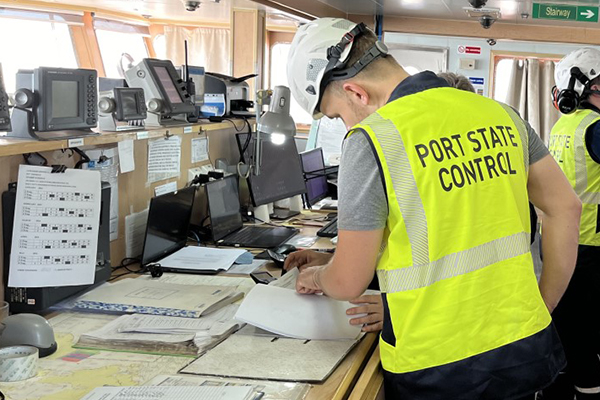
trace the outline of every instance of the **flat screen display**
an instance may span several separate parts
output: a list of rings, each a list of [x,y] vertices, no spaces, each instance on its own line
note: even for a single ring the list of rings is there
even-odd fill
[[[324,174],[324,162],[323,153],[321,148],[317,148],[300,154],[303,170],[306,175],[306,181],[307,197],[309,204],[314,204],[328,195],[328,189],[327,178]],[[311,176],[310,172],[313,172],[318,171],[313,175]]]
[[[213,240],[216,241],[220,240],[230,233],[242,228],[242,219],[240,211],[240,207],[238,187],[237,176],[232,175],[222,179],[210,182],[205,185],[211,221]]]
[[[288,198],[306,192],[305,182],[299,155],[293,138],[288,138],[281,144],[276,144],[267,139],[261,140],[262,150],[262,155],[260,175],[250,174],[249,181],[250,192],[254,205],[257,206]],[[247,164],[251,163],[254,150],[254,133],[242,157]],[[248,136],[245,132],[236,135],[238,146],[241,153]]]
[[[51,119],[60,118],[74,118],[79,117],[79,81],[70,81],[52,80],[52,92],[51,97],[52,105],[51,109],[52,113]]]
[[[185,246],[187,239],[188,230],[194,201],[195,187],[189,187],[173,193],[166,194],[152,198],[150,204],[142,258],[142,266],[155,261]]]
[[[121,105],[123,112],[124,117],[135,115],[140,115],[138,108],[137,100],[135,92],[123,91],[121,95]]]
[[[161,83],[170,102],[174,104],[178,103],[182,103],[182,99],[166,67],[161,67],[157,66],[153,67],[159,80]]]

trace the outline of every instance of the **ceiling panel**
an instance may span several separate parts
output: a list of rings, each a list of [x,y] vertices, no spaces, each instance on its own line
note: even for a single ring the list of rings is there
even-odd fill
[[[229,23],[232,8],[242,8],[266,10],[268,13],[279,14],[283,14],[282,12],[259,4],[249,0],[220,0],[218,3],[213,0],[203,0],[200,6],[197,10],[190,12],[185,9],[183,0],[41,0],[48,3],[66,4],[130,14],[140,16],[146,16],[152,19],[171,20],[192,23],[207,22],[218,23]],[[280,20],[277,24],[284,24]]]

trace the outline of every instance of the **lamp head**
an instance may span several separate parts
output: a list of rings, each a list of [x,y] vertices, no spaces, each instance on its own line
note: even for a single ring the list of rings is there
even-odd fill
[[[257,130],[265,134],[273,135],[277,134],[292,137],[296,134],[296,129],[295,122],[289,113],[290,107],[290,89],[284,86],[276,86],[273,91],[272,97],[270,102],[269,109],[260,119],[258,125]]]

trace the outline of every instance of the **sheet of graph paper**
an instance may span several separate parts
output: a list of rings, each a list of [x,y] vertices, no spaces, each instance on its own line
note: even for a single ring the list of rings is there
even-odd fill
[[[52,168],[34,166],[20,165],[18,179],[8,285],[12,287],[45,287],[81,285],[94,283],[101,201],[101,189],[100,172],[94,171],[68,169],[63,173],[51,173]]]
[[[252,387],[225,387],[207,386],[203,387],[195,386],[174,386],[170,387],[164,386],[156,387],[147,386],[143,387],[105,387],[97,388],[81,400],[186,400],[248,400],[252,393]]]

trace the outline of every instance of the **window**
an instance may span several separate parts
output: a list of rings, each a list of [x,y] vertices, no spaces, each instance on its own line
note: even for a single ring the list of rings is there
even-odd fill
[[[125,33],[108,30],[96,29],[96,34],[105,71],[106,77],[111,78],[124,78],[121,73],[121,63],[123,60],[123,68],[127,69],[128,60],[122,58],[124,53],[128,54],[134,59],[132,64],[136,64],[144,58],[148,58],[148,52],[144,40],[144,35],[135,33]]]
[[[515,63],[513,59],[505,58],[499,61],[495,66],[494,87],[493,98],[498,101],[505,103],[507,102],[508,91],[510,86],[511,81],[511,77]],[[517,60],[517,61],[521,67],[524,60]]]
[[[271,88],[280,85],[288,86],[289,88],[287,77],[287,60],[291,44],[289,43],[276,43],[271,50],[270,83]],[[290,113],[296,124],[305,124],[310,125],[313,121],[312,116],[302,109],[300,105],[292,98],[290,109]]]
[[[68,24],[64,23],[43,21],[27,19],[0,18],[0,62],[2,66],[5,81],[8,93],[13,93],[16,89],[16,74],[19,69],[31,69],[42,66],[49,67],[78,68],[78,64],[74,51]]]

